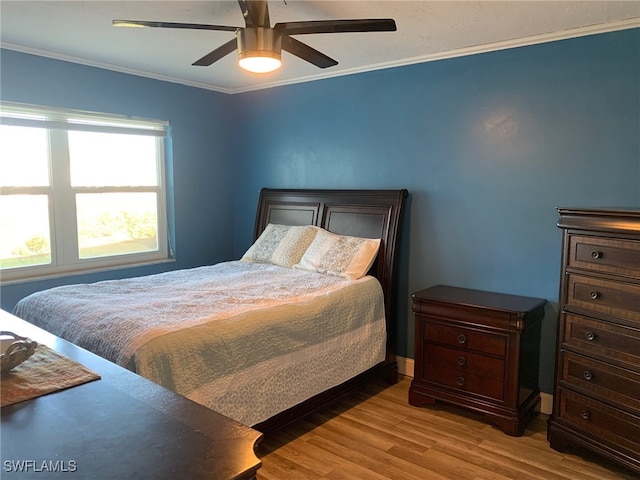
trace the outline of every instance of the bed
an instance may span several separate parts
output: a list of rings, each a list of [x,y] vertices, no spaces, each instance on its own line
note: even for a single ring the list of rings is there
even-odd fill
[[[395,360],[395,295],[399,227],[407,190],[289,190],[264,188],[260,193],[254,228],[254,242],[240,260],[128,279],[59,287],[32,294],[16,304],[14,314],[195,401],[265,433],[278,429],[333,401],[366,382],[383,375],[390,383],[397,381],[397,364]]]

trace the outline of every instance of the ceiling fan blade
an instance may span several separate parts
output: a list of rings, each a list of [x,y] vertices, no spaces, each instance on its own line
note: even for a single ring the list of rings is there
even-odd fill
[[[282,49],[294,55],[315,65],[320,68],[327,68],[338,64],[337,61],[313,48],[287,35],[282,35]]]
[[[181,23],[171,22],[149,21],[127,20],[116,19],[112,21],[112,25],[118,27],[149,27],[168,28],[191,29],[225,31],[230,31],[234,32],[240,27],[216,25],[202,24]]]
[[[237,40],[238,39],[234,38],[216,49],[212,51],[192,64],[194,66],[209,66],[218,60],[222,58],[237,49]]]
[[[280,30],[289,35],[325,33],[360,32],[393,31],[397,31],[396,22],[392,19],[357,19],[353,20],[331,20],[288,22],[274,24],[274,28]]]
[[[242,13],[243,17],[244,19],[245,17],[245,25],[246,23],[246,19],[249,14],[247,6],[245,1],[243,0],[238,0],[238,3]]]
[[[267,0],[238,0],[238,3],[241,9],[247,27],[259,27],[270,28],[270,21]]]

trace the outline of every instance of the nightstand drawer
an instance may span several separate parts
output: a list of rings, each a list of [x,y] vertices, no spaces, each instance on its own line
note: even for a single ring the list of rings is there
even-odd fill
[[[568,266],[588,269],[595,271],[611,273],[628,276],[635,278],[640,278],[640,242],[631,240],[624,240],[572,235],[570,240]]]
[[[587,393],[636,409],[640,415],[640,372],[621,368],[568,352],[564,352],[562,356],[562,375],[561,382],[563,386],[579,389]]]
[[[446,369],[452,371],[458,372],[458,374],[467,374],[481,377],[489,379],[496,379],[503,383],[504,379],[505,364],[504,360],[493,357],[459,350],[436,345],[427,342],[424,347],[425,357],[425,377],[434,379],[438,371]]]
[[[503,360],[471,353],[466,353],[435,345],[425,344],[424,380],[443,386],[491,398],[497,400],[502,400],[504,396],[504,377],[505,365]]]
[[[595,312],[634,321],[640,321],[640,285],[577,275],[568,275],[566,306],[591,310]]]
[[[627,363],[631,366],[640,366],[640,329],[610,323],[572,314],[564,314],[564,323],[563,344],[574,349],[593,355],[598,355],[609,359]]]
[[[634,415],[581,395],[560,388],[556,394],[560,395],[558,420],[570,425],[590,435],[596,435],[599,439],[610,442],[629,451],[636,452],[640,451],[640,417]]]
[[[497,334],[475,330],[467,328],[430,322],[424,324],[423,339],[461,349],[503,357],[506,352],[506,336],[501,334]]]

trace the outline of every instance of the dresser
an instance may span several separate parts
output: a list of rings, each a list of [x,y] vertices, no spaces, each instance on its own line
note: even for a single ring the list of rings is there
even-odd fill
[[[558,337],[553,412],[548,424],[548,439],[552,448],[562,451],[571,446],[586,448],[636,471],[640,472],[640,211],[627,209],[580,209],[560,208],[558,225],[563,231],[561,283],[560,281]]]
[[[0,429],[2,433],[0,476],[3,480],[17,479],[78,480],[114,479],[157,480],[255,480],[262,462],[256,456],[256,448],[262,437],[261,433],[177,394],[0,309],[0,330],[14,332],[43,344],[100,375],[101,379],[2,407],[0,411]]]
[[[540,350],[540,332],[546,301],[541,299],[438,285],[412,294],[415,321],[415,354],[414,375],[409,392],[409,404],[416,406],[434,403],[439,400],[478,411],[507,434],[514,436],[522,435],[527,421],[540,401],[538,381]]]

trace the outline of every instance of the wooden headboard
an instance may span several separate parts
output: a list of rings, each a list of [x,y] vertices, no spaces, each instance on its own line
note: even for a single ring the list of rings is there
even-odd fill
[[[404,203],[408,193],[407,189],[395,190],[314,190],[292,189],[271,189],[265,188],[261,190],[254,231],[255,241],[269,223],[291,225],[316,225],[337,234],[381,239],[380,249],[376,260],[369,273],[377,278],[381,284],[384,292],[387,327],[387,361],[395,361],[396,321],[395,289],[397,274],[397,254],[399,227]]]

